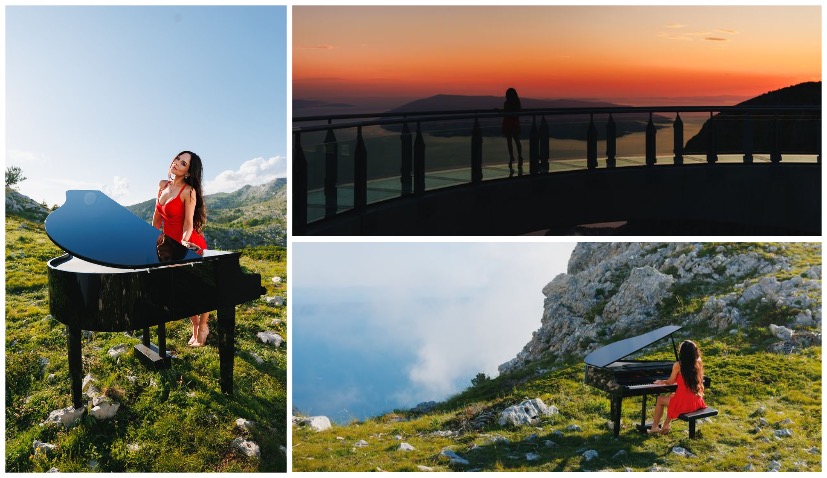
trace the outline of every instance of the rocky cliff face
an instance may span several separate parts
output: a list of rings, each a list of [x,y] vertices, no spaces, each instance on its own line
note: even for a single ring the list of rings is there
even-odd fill
[[[550,358],[582,357],[600,346],[669,324],[685,325],[706,337],[752,326],[767,328],[761,321],[768,317],[775,321],[774,325],[790,331],[797,329],[799,344],[820,343],[821,321],[821,264],[807,262],[811,256],[820,261],[820,244],[700,243],[579,243],[569,261],[567,273],[558,275],[542,290],[546,297],[541,325],[530,341],[515,358],[499,367],[501,373],[513,371],[538,360]]]

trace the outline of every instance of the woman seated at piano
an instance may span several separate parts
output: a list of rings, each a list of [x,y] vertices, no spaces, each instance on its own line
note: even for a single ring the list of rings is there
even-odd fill
[[[688,339],[679,346],[679,361],[674,363],[670,377],[666,380],[656,380],[653,384],[664,385],[678,384],[675,392],[669,395],[658,395],[655,406],[652,426],[647,432],[651,434],[660,433],[665,434],[670,431],[670,423],[681,414],[694,411],[706,407],[703,397],[704,390],[703,379],[703,366],[698,345]],[[667,415],[661,427],[660,422],[664,408],[667,408]]]
[[[201,255],[207,247],[204,237],[201,231],[206,221],[206,210],[202,194],[202,162],[198,155],[189,151],[183,151],[173,158],[168,170],[168,178],[159,182],[155,212],[152,224],[166,235]],[[191,346],[199,347],[205,344],[209,329],[207,322],[209,314],[205,313],[191,317],[192,327],[192,336],[187,343]]]

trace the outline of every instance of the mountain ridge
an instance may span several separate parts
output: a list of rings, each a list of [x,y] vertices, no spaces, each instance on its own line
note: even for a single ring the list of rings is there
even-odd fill
[[[248,247],[276,245],[274,246],[286,246],[287,210],[287,178],[278,178],[261,185],[246,185],[231,193],[222,192],[204,196],[207,207],[207,223],[203,229],[209,248],[221,250],[236,250]],[[7,214],[39,222],[43,222],[52,210],[7,186],[5,209]],[[151,223],[155,205],[155,198],[146,201],[123,207],[147,222]]]
[[[714,123],[716,130],[716,144],[718,153],[743,153],[744,123],[743,114],[735,113],[719,113],[713,116],[714,122],[706,121],[699,132],[687,141],[684,149],[686,153],[694,154],[707,152],[707,137]],[[779,118],[778,142],[782,152],[808,152],[820,151],[820,139],[821,135],[820,116],[817,120],[812,117],[813,113],[801,110],[793,110],[792,113]],[[771,91],[739,103],[735,106],[780,106],[821,105],[821,81],[801,83]],[[772,149],[775,132],[772,118],[751,118],[753,149],[755,153],[769,153]]]

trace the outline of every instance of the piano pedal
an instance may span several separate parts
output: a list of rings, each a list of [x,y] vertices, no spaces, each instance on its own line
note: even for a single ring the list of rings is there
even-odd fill
[[[639,432],[643,434],[647,434],[648,430],[650,430],[653,424],[654,423],[650,421],[645,424],[646,425],[642,425],[638,422],[635,427]]]
[[[134,355],[147,367],[158,370],[163,369],[167,369],[171,367],[171,359],[172,357],[168,351],[165,353],[165,357],[160,356],[158,347],[152,343],[148,347],[142,344],[139,344],[134,346]]]

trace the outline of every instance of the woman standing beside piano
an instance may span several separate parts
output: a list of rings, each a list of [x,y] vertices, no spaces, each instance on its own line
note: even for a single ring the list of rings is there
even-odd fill
[[[168,178],[159,182],[156,205],[152,223],[154,227],[163,230],[164,234],[200,254],[208,247],[201,231],[206,221],[206,212],[202,192],[202,180],[203,168],[201,159],[195,152],[183,151],[173,158],[168,170]],[[204,345],[209,332],[208,321],[209,313],[192,316],[192,336],[188,342],[190,346],[199,347]]]

